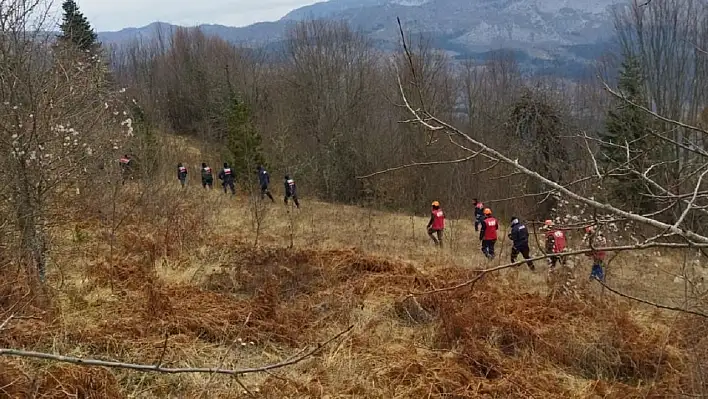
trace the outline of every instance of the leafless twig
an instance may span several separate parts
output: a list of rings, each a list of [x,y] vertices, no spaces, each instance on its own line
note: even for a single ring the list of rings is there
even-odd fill
[[[679,127],[697,132],[708,135],[708,131],[699,127],[691,125],[669,118],[668,118],[653,111],[644,106],[635,103],[628,99],[624,96],[611,88],[610,88],[608,84],[603,82],[606,91],[615,97],[622,100],[628,104],[641,110],[657,119],[662,121]]]
[[[450,164],[461,163],[468,161],[478,156],[480,152],[475,153],[466,157],[454,160],[442,161],[416,162],[387,169],[379,171],[366,175],[362,176],[358,176],[357,179],[364,179],[372,177],[378,175],[388,173],[413,167],[427,166],[442,165]]]
[[[657,308],[662,309],[681,312],[691,314],[705,318],[708,318],[708,314],[677,307],[665,305],[643,299],[623,293],[617,290],[610,287],[606,284],[594,276],[594,280],[604,287],[604,288],[613,293],[619,296],[638,302],[653,306]]]
[[[299,354],[284,361],[277,363],[259,367],[239,369],[199,368],[195,367],[179,368],[170,368],[157,365],[139,364],[64,356],[47,353],[5,348],[0,348],[0,356],[13,356],[27,358],[32,358],[67,363],[83,366],[92,367],[91,366],[125,369],[143,372],[153,372],[171,374],[196,373],[222,374],[235,376],[249,374],[259,373],[281,368],[296,364],[316,354],[329,344],[352,330],[354,326],[352,325],[346,329],[333,336],[323,343],[319,343],[316,347],[306,352],[300,350]]]

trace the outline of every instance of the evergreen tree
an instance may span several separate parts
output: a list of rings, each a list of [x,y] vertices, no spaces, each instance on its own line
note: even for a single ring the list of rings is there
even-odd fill
[[[133,120],[132,124],[134,128],[134,132],[138,142],[140,171],[144,177],[150,177],[154,176],[158,168],[159,143],[151,124],[142,107],[134,101],[131,107],[131,115]]]
[[[241,100],[236,96],[232,96],[227,112],[227,147],[231,161],[231,166],[235,171],[238,179],[243,182],[247,182],[255,177],[255,169],[257,165],[264,165],[264,160],[261,147],[261,138],[253,125],[251,113],[250,109],[246,103]]]
[[[97,35],[91,26],[87,19],[79,9],[78,6],[74,0],[64,0],[62,7],[64,12],[62,24],[60,26],[62,33],[59,37],[60,41],[67,43],[71,43],[81,50],[86,51],[93,52],[100,46]]]
[[[655,154],[655,148],[656,140],[651,136],[652,122],[649,116],[645,112],[621,99],[617,99],[607,114],[606,129],[599,135],[602,142],[599,160],[605,170],[617,168],[625,169],[630,168],[640,171],[645,170]],[[615,176],[606,181],[610,195],[630,208],[639,212],[653,210],[653,205],[647,196],[641,195],[647,193],[640,179],[628,173],[626,176]],[[646,106],[647,100],[644,88],[644,79],[640,61],[634,54],[626,54],[621,67],[618,84],[619,92],[628,100],[637,105]],[[629,144],[631,160],[627,163],[627,152],[625,148],[625,144]]]

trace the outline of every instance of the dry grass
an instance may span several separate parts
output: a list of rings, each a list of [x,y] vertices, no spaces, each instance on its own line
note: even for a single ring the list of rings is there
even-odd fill
[[[483,258],[470,221],[450,221],[445,250],[435,249],[425,232],[426,219],[304,200],[302,210],[287,209],[282,203],[268,204],[258,247],[253,246],[255,238],[248,199],[242,194],[236,200],[217,191],[205,192],[194,184],[183,192],[174,187],[159,190],[147,200],[137,201],[138,189],[130,189],[123,203],[125,220],[111,243],[110,222],[100,215],[54,231],[58,250],[49,278],[55,310],[36,318],[14,319],[0,335],[1,346],[148,363],[159,361],[168,366],[211,366],[242,367],[280,361],[308,343],[321,341],[352,323],[354,332],[316,357],[290,368],[242,379],[250,391],[263,398],[326,397],[391,398],[450,397],[589,398],[673,397],[705,383],[693,368],[708,349],[695,320],[677,319],[603,295],[594,287],[580,286],[581,297],[548,298],[544,268],[534,274],[524,268],[490,276],[471,289],[425,296],[415,304],[402,301],[407,293],[444,286],[474,276],[473,269],[490,266]],[[166,376],[1,358],[0,391],[7,397],[78,397],[113,398],[136,397],[234,398],[247,396],[233,378],[203,375]],[[643,270],[636,255],[623,255],[615,264],[611,283],[641,293],[650,292],[636,280]],[[665,286],[658,299],[670,300],[682,292],[669,275],[657,273],[649,284]],[[671,256],[653,259],[658,268],[677,271]],[[21,295],[12,286],[4,292],[3,310]],[[508,262],[509,244],[503,241],[494,265]],[[576,274],[584,281],[590,268],[583,265]],[[24,315],[37,315],[38,309],[29,307]]]

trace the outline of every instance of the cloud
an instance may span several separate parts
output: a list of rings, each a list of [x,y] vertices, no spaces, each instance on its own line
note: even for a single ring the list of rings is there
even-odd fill
[[[97,31],[113,31],[128,27],[140,27],[156,21],[165,22],[182,25],[217,24],[232,26],[243,26],[262,21],[277,20],[291,10],[316,2],[311,0],[203,0],[198,2],[183,0],[123,0],[119,2],[102,0],[77,0],[78,5]]]

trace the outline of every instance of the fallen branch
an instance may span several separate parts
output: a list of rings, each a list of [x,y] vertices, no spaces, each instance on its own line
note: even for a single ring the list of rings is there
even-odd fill
[[[612,288],[607,285],[596,277],[593,277],[593,279],[609,291],[621,297],[656,307],[656,308],[687,313],[705,318],[708,318],[708,314],[703,313],[682,308],[672,306],[664,305],[646,300],[623,293]]]
[[[0,322],[0,331],[4,330],[4,329],[8,324],[15,316],[16,315],[12,314],[10,316],[5,319],[1,324]]]
[[[422,292],[410,293],[406,296],[419,296],[455,290],[463,287],[472,286],[486,275],[490,273],[519,266],[526,264],[529,261],[536,261],[558,256],[562,257],[585,254],[597,251],[613,252],[632,251],[654,248],[708,248],[708,244],[695,244],[667,243],[652,242],[633,245],[603,247],[594,249],[590,248],[559,253],[551,253],[502,265],[488,269],[476,270],[479,274],[474,278],[452,286]]]
[[[323,343],[318,343],[314,349],[304,353],[304,349],[294,356],[282,362],[254,368],[234,369],[208,368],[169,368],[158,365],[138,364],[71,357],[46,353],[4,348],[0,348],[0,356],[11,356],[41,359],[90,367],[90,366],[126,369],[143,372],[153,372],[170,374],[193,373],[225,374],[234,376],[264,372],[296,364],[316,354],[329,344],[352,330],[354,326],[352,325],[340,332]]]

